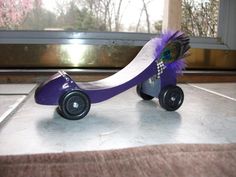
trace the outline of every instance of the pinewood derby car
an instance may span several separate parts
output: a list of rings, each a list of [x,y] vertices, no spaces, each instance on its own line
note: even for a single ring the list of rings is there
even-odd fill
[[[104,79],[91,82],[82,82],[76,83],[65,71],[60,71],[38,86],[35,92],[35,99],[36,103],[44,105],[58,105],[58,111],[64,118],[72,120],[77,120],[85,117],[88,113],[92,104],[101,102],[113,97],[125,91],[134,86],[136,86],[137,93],[143,100],[150,100],[157,97],[159,100],[160,106],[168,111],[175,111],[182,105],[184,98],[184,94],[181,88],[176,85],[176,78],[185,66],[184,59],[187,54],[190,47],[189,44],[189,38],[182,32],[177,31],[175,32],[168,32],[159,37],[154,38],[147,42],[133,60],[125,67],[116,73]]]

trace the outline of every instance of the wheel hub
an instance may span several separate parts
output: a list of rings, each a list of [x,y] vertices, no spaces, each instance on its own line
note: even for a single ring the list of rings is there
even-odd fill
[[[85,106],[83,98],[81,98],[76,95],[77,96],[72,96],[69,98],[68,99],[66,103],[66,105],[68,113],[72,114],[70,115],[74,115],[81,114],[82,113],[85,107]]]
[[[177,99],[173,96],[171,98],[172,103],[173,102]]]
[[[79,108],[79,104],[76,102],[73,103],[73,108],[78,109]]]

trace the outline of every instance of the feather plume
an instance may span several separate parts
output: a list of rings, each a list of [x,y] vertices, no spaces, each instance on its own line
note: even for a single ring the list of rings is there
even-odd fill
[[[164,33],[161,37],[161,43],[159,43],[158,47],[157,47],[155,55],[156,57],[156,61],[158,62],[162,61],[165,65],[167,67],[169,67],[179,73],[184,69],[186,65],[184,59],[188,54],[188,50],[190,49],[189,41],[189,37],[187,36],[183,33],[178,31],[174,32],[169,31],[169,32]]]

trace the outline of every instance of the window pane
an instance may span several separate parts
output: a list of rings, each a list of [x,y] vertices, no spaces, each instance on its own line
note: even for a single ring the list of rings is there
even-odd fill
[[[0,0],[0,30],[57,30],[80,31],[99,31],[134,32],[157,33],[161,32],[164,0],[131,0],[127,1],[123,0]]]
[[[182,22],[181,27],[183,31],[184,31],[191,36],[210,37],[217,37],[218,18],[219,12],[219,0],[182,0]]]
[[[1,62],[0,69],[13,68],[121,68],[125,66],[136,56],[139,51],[141,47],[139,46],[125,46],[97,45],[63,44],[53,44],[48,45],[44,44],[36,44],[32,45],[28,44],[2,44],[0,47],[0,58],[5,58]]]

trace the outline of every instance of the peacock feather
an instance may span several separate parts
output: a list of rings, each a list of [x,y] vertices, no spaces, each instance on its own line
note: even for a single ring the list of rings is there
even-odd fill
[[[159,63],[164,63],[165,67],[170,67],[177,72],[181,72],[184,67],[185,67],[185,63],[183,59],[188,55],[188,51],[190,48],[189,41],[189,37],[184,34],[184,33],[177,31],[175,32],[168,32],[162,35],[162,39],[161,44],[157,47],[156,52],[156,62]]]

